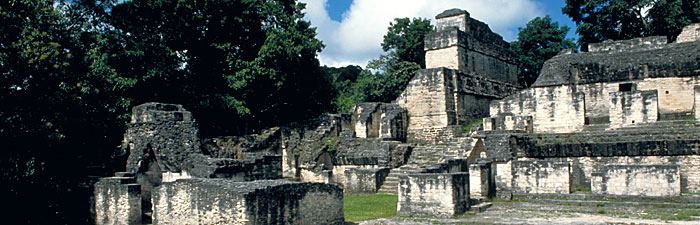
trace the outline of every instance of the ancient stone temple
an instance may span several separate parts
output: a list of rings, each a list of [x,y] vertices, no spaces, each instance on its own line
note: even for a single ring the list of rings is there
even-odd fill
[[[593,195],[671,197],[686,192],[700,192],[700,128],[695,124],[700,118],[700,41],[700,25],[694,24],[685,28],[673,43],[668,43],[666,37],[648,37],[591,44],[588,52],[572,54],[571,50],[563,52],[546,62],[540,75],[532,87],[498,101],[493,101],[490,106],[490,116],[483,120],[485,130],[482,134],[489,157],[497,165],[495,175],[498,192],[504,193],[525,194],[568,194],[575,190],[591,191]]]
[[[395,102],[407,109],[411,116],[409,124],[408,136],[409,140],[433,141],[437,137],[459,136],[461,127],[489,115],[489,105],[492,100],[499,99],[514,93],[519,87],[517,79],[518,68],[516,58],[510,50],[509,44],[503,40],[501,36],[492,32],[486,24],[470,17],[467,11],[456,9],[450,9],[436,16],[436,33],[430,34],[425,37],[425,57],[427,69],[420,70],[400,96]]]
[[[398,194],[398,216],[452,217],[471,209],[484,209],[491,198],[509,199],[515,196],[567,195],[576,192],[595,197],[675,198],[688,193],[700,193],[700,92],[700,24],[690,25],[670,44],[665,37],[650,37],[590,44],[590,52],[576,53],[568,49],[546,62],[540,75],[532,87],[523,90],[517,83],[517,63],[506,42],[485,24],[472,18],[465,10],[451,9],[436,16],[437,31],[425,38],[426,69],[420,70],[394,103],[359,103],[346,113],[323,115],[317,118],[268,129],[258,134],[201,138],[193,115],[178,104],[146,103],[133,108],[131,124],[125,134],[121,149],[129,155],[125,170],[95,183],[95,222],[102,224],[344,224],[343,194]]]
[[[156,103],[146,103],[133,108],[131,124],[125,135],[122,147],[129,155],[126,167],[128,171],[115,173],[115,177],[102,178],[95,185],[95,223],[100,224],[265,224],[273,223],[287,224],[344,224],[342,189],[332,184],[294,182],[282,179],[282,158],[274,152],[261,152],[235,158],[216,158],[211,156],[227,155],[216,148],[203,150],[193,116],[180,105]]]

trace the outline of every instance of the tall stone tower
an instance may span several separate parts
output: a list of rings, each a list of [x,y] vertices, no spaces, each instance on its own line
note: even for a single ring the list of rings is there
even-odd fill
[[[520,88],[517,79],[517,60],[509,48],[509,44],[503,40],[501,36],[491,31],[487,24],[472,18],[467,11],[458,9],[450,9],[436,15],[436,22],[437,32],[426,36],[424,46],[426,53],[426,69],[420,70],[412,80],[396,102],[408,110],[410,117],[408,135],[408,139],[427,141],[432,141],[437,137],[446,137],[458,135],[464,125],[476,121],[489,114],[489,105],[492,100],[500,99],[515,92]]]

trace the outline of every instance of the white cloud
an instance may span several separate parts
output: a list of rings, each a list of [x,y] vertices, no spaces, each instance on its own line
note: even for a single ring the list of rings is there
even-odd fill
[[[319,39],[327,46],[319,56],[321,63],[330,66],[344,66],[350,64],[365,66],[368,61],[377,57],[382,53],[381,44],[384,35],[390,22],[395,18],[410,17],[408,18],[420,17],[433,19],[436,15],[445,10],[455,8],[467,10],[473,18],[480,20],[488,24],[493,31],[503,36],[506,41],[516,40],[516,27],[523,27],[530,20],[535,17],[544,15],[544,9],[532,0],[444,0],[438,1],[432,0],[355,0],[347,12],[343,14],[342,22],[332,21],[328,15],[325,6],[328,0],[300,0],[307,3],[306,17],[317,29]]]

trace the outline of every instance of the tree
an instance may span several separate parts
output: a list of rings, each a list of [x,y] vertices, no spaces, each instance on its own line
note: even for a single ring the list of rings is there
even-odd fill
[[[113,172],[123,170],[124,160],[118,149],[132,106],[147,101],[160,101],[183,104],[195,113],[204,136],[241,134],[253,130],[315,116],[330,107],[330,80],[322,75],[316,56],[322,47],[309,23],[301,19],[303,6],[292,0],[242,1],[220,0],[187,1],[169,0],[100,1],[88,0],[59,1],[47,0],[0,0],[0,118],[0,142],[4,144],[0,157],[1,198],[14,204],[4,222],[14,224],[89,224],[92,177],[110,176]]]
[[[562,50],[576,47],[572,39],[566,39],[566,35],[569,29],[567,26],[559,26],[557,22],[553,22],[548,15],[543,18],[538,17],[528,22],[525,28],[519,28],[518,39],[510,44],[513,51],[519,58],[519,79],[522,84],[527,87],[534,83],[545,61],[555,56]]]
[[[430,24],[430,20],[425,18],[413,18],[412,20],[408,18],[397,18],[392,22],[391,22],[387,33],[384,37],[382,44],[382,48],[385,52],[394,51],[396,55],[400,60],[416,63],[422,68],[425,68],[424,39],[425,35],[434,32],[434,27]]]
[[[363,72],[357,83],[358,89],[361,94],[364,101],[373,102],[390,102],[396,99],[403,91],[408,83],[412,78],[420,67],[417,63],[402,60],[396,55],[391,53],[387,55],[381,55],[379,59],[371,60],[367,66],[368,70]]]
[[[255,130],[316,116],[330,107],[330,82],[322,75],[316,55],[324,46],[315,37],[315,29],[304,19],[301,11],[304,5],[292,0],[260,1],[233,1],[215,0],[193,1],[160,0],[154,1],[136,0],[125,2],[114,7],[112,18],[114,26],[128,35],[125,46],[134,49],[135,54],[125,54],[122,61],[139,62],[136,67],[130,62],[116,69],[142,78],[135,88],[136,95],[145,97],[136,101],[159,101],[181,103],[198,116],[203,135],[245,134]],[[232,118],[225,121],[219,118]]]
[[[655,35],[662,35],[672,38],[678,34],[683,26],[700,21],[700,3],[695,0],[661,0],[657,1],[649,0],[567,0],[562,12],[572,18],[577,25],[576,33],[580,35],[578,42],[581,46],[582,50],[587,51],[587,44],[599,42],[605,40],[618,40]]]

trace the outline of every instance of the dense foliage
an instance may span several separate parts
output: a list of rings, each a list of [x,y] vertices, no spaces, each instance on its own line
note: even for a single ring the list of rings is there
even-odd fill
[[[524,87],[528,87],[535,82],[540,72],[545,61],[556,55],[564,49],[574,48],[575,45],[572,39],[566,39],[566,35],[569,29],[567,26],[559,26],[557,22],[552,22],[549,16],[542,18],[538,17],[528,22],[525,28],[519,28],[518,39],[510,44],[514,53],[518,56],[519,62],[519,80]]]
[[[580,36],[578,41],[583,51],[587,51],[587,44],[599,42],[605,40],[617,40],[656,35],[666,36],[671,39],[678,35],[683,27],[691,23],[700,22],[700,1],[694,0],[567,0],[562,12],[570,16],[577,25],[576,33]]]
[[[386,52],[393,51],[400,60],[419,64],[421,68],[425,68],[424,39],[426,34],[433,32],[434,26],[430,24],[430,20],[425,18],[415,18],[411,19],[407,18],[396,18],[394,21],[390,23],[387,34],[383,36],[382,49]]]
[[[330,82],[321,71],[316,56],[323,46],[301,12],[303,5],[293,0],[218,0],[184,1],[172,0],[96,1],[0,0],[0,140],[4,145],[0,161],[3,199],[13,205],[6,213],[5,223],[54,224],[88,224],[90,187],[95,178],[124,168],[124,156],[117,151],[132,106],[149,101],[158,101],[182,104],[197,115],[203,136],[246,134],[266,127],[312,117],[330,109],[332,94]]]
[[[422,18],[397,18],[388,26],[388,31],[383,40],[382,47],[385,53],[378,58],[369,61],[366,70],[356,67],[350,66],[338,69],[341,71],[326,70],[330,77],[351,77],[353,80],[343,79],[334,79],[334,85],[336,96],[332,103],[336,106],[334,112],[347,112],[354,104],[362,102],[390,102],[397,98],[405,88],[408,83],[418,70],[425,65],[423,45],[425,35],[434,31],[434,27],[430,24],[430,20]],[[344,71],[344,72],[353,76],[343,75],[336,75]]]

